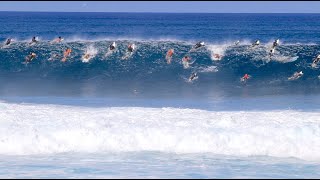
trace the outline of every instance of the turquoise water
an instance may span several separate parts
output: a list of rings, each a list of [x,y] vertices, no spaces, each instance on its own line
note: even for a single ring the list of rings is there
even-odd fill
[[[108,178],[138,178],[142,177],[147,178],[247,178],[315,178],[319,177],[320,164],[316,162],[307,162],[292,158],[288,158],[254,157],[239,158],[239,157],[215,155],[209,154],[172,154],[157,152],[134,152],[130,153],[98,154],[60,154],[49,156],[28,156],[0,157],[1,161],[0,165],[1,169],[0,177],[31,178]]]

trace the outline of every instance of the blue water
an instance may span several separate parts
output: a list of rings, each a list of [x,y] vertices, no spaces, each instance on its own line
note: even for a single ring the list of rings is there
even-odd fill
[[[13,44],[0,48],[0,124],[3,128],[0,140],[1,177],[30,178],[75,177],[119,177],[145,178],[149,177],[208,178],[266,177],[273,178],[319,177],[320,157],[316,154],[320,149],[319,112],[320,71],[318,67],[311,67],[312,60],[320,53],[320,14],[191,14],[139,13],[49,13],[27,12],[0,12],[0,42],[4,43],[7,38],[13,38]],[[135,43],[136,49],[126,61],[121,59],[126,53],[128,43]],[[187,69],[183,68],[181,57],[189,55],[194,63]],[[272,42],[280,38],[280,43],[271,59],[268,55]],[[206,46],[190,53],[189,51],[197,41],[204,41]],[[69,47],[73,50],[66,62],[61,62],[63,51]],[[304,75],[295,81],[287,80],[295,71],[303,71]],[[171,64],[166,64],[165,55],[171,47],[174,51]],[[33,61],[27,64],[22,63],[31,51],[38,55]],[[116,51],[106,55],[108,47],[114,40],[117,44]],[[86,51],[95,55],[87,63],[82,58]],[[239,81],[246,72],[252,76],[245,84]],[[189,83],[188,79],[192,72],[197,72],[199,78]],[[257,38],[262,44],[256,48],[249,47]],[[38,37],[39,43],[29,46],[32,36]],[[59,36],[64,38],[63,43],[49,43]],[[221,60],[214,59],[214,54],[223,55]],[[198,123],[191,124],[197,117]],[[233,45],[239,39],[240,45]],[[60,57],[50,60],[56,54]]]

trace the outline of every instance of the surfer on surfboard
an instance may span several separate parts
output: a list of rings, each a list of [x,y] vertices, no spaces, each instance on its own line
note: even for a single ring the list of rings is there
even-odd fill
[[[38,43],[38,40],[36,40],[36,37],[33,37],[30,43],[29,42],[30,46],[32,44]]]
[[[189,52],[193,51],[201,47],[205,46],[204,42],[200,41],[201,42],[196,43]]]
[[[29,63],[30,62],[35,58],[36,58],[36,54],[33,52],[31,52],[27,57],[26,55],[25,62],[25,63]]]
[[[127,51],[128,49],[128,52],[132,53],[135,48],[135,44],[129,44],[128,47]]]
[[[114,41],[113,43],[109,45],[109,50],[111,51],[115,50],[116,46],[116,43]]]
[[[6,46],[10,45],[10,44],[12,41],[11,37],[10,39],[9,37],[5,43]]]
[[[135,44],[129,44],[127,50],[127,51],[125,55],[125,56],[122,57],[122,59],[127,59],[132,55],[135,48]]]
[[[240,77],[240,81],[243,82],[248,82],[246,81],[252,77],[250,75],[246,73],[241,79]]]
[[[320,62],[320,54],[313,60],[313,64],[316,64]]]
[[[190,82],[197,79],[198,77],[197,73],[193,72],[189,78],[189,82]]]
[[[59,37],[53,40],[52,43],[59,43],[63,41],[64,40],[60,35]]]
[[[184,69],[190,68],[189,67],[190,63],[188,62],[192,59],[190,57],[186,56],[182,58],[182,62]]]
[[[289,80],[294,80],[298,79],[303,76],[303,72],[301,71],[299,72],[295,72],[292,76],[287,79]]]
[[[275,48],[272,48],[269,53],[269,57],[270,59],[273,55],[275,51]]]
[[[280,45],[279,44],[279,39],[278,39],[274,41],[272,47],[273,50],[276,46]]]
[[[252,45],[251,47],[255,47],[260,45],[260,41],[258,40],[256,40]]]
[[[166,58],[167,64],[170,64],[172,59],[172,57],[174,53],[174,49],[170,49],[167,51]]]
[[[63,59],[60,61],[64,62],[68,59],[66,58],[69,57],[72,51],[70,48],[68,48],[64,51],[63,55]]]

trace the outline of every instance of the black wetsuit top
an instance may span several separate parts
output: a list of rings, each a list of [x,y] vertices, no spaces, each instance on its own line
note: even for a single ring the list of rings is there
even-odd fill
[[[192,80],[198,75],[195,73],[193,73],[190,78]]]
[[[37,43],[38,41],[34,38],[32,38],[32,43]]]
[[[5,45],[9,45],[11,43],[11,39],[8,39],[5,44]]]
[[[273,43],[273,48],[279,45],[278,44],[277,42],[276,42]]]
[[[193,47],[196,49],[201,47],[201,45],[202,47],[201,42],[199,42]]]

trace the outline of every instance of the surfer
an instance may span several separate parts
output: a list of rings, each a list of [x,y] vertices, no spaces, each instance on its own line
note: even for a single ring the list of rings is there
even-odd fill
[[[218,59],[216,60],[221,60],[222,56],[219,54],[214,54],[214,58]]]
[[[269,58],[271,58],[271,55],[272,57],[275,51],[275,48],[272,48],[269,53]]]
[[[182,62],[183,66],[185,69],[189,67],[189,61],[192,59],[190,57],[186,56],[182,58]]]
[[[201,47],[205,46],[204,42],[199,42],[195,44],[193,48],[196,49],[200,48]]]
[[[246,73],[240,80],[241,82],[245,82],[250,78],[252,77]]]
[[[240,41],[239,40],[234,43],[236,46],[239,45]]]
[[[122,57],[123,61],[125,59],[127,59],[132,55],[135,48],[135,44],[129,44],[127,50],[126,54]]]
[[[319,63],[320,59],[320,54],[313,60],[313,64],[315,64]]]
[[[62,42],[64,39],[60,36],[53,41],[53,42],[58,43]]]
[[[109,46],[109,50],[111,50],[111,51],[115,49],[116,45],[116,43],[114,42]]]
[[[11,37],[10,39],[9,37],[5,43],[5,45],[9,45],[12,41]]]
[[[279,45],[279,39],[278,39],[274,41],[272,47],[273,48],[274,48]]]
[[[26,63],[28,63],[32,61],[36,56],[36,54],[32,52],[27,56],[26,55],[25,62]]]
[[[90,54],[86,52],[84,56],[82,57],[85,59],[89,59],[90,55]]]
[[[258,40],[257,40],[252,44],[252,48],[253,47],[260,45],[260,41]]]
[[[127,48],[128,52],[132,53],[135,47],[135,45],[133,44],[129,44],[128,46],[128,50]]]
[[[174,49],[169,49],[166,56],[167,64],[170,64],[171,62],[172,57],[174,52]]]
[[[36,37],[33,37],[30,43],[29,44],[37,43],[38,41],[37,42]]]
[[[63,59],[60,61],[65,62],[66,61],[68,56],[70,56],[70,55],[72,51],[70,48],[68,48],[64,51],[63,55]]]
[[[287,79],[289,80],[295,80],[299,78],[303,75],[303,72],[301,71],[299,72],[295,72],[292,76]]]
[[[189,81],[192,81],[198,78],[197,72],[196,74],[194,71],[194,74],[193,72],[189,78]]]

